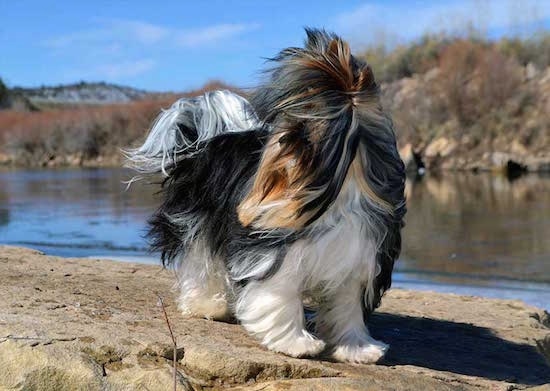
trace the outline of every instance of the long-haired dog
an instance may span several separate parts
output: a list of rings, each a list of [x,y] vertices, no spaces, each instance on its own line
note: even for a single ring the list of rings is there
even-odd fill
[[[185,315],[218,319],[235,316],[245,329],[269,349],[296,357],[317,355],[328,345],[335,360],[362,363],[376,362],[384,355],[388,345],[371,338],[365,322],[390,285],[394,261],[400,252],[402,219],[405,213],[404,185],[405,171],[397,150],[391,121],[381,108],[378,88],[371,69],[367,64],[351,55],[349,45],[337,36],[323,31],[308,29],[305,48],[286,48],[273,59],[266,83],[251,94],[250,101],[228,91],[211,92],[192,99],[181,99],[158,117],[143,146],[129,152],[130,165],[144,175],[164,173],[163,203],[151,219],[149,235],[154,250],[160,251],[164,265],[176,265],[178,272],[179,306]],[[313,297],[318,305],[312,332],[306,330],[302,295]]]

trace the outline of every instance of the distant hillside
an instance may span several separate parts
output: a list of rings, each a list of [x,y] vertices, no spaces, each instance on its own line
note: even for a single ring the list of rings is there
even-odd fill
[[[54,86],[42,86],[38,88],[29,88],[15,87],[11,91],[19,94],[27,98],[33,103],[38,105],[49,104],[57,105],[60,104],[72,104],[76,105],[85,104],[101,104],[126,103],[151,97],[156,94],[130,87],[106,83],[104,82],[94,83],[80,82],[82,83]]]
[[[131,87],[101,82],[91,83],[87,82],[83,82],[72,84],[53,86],[43,86],[36,88],[15,87],[4,91],[11,96],[25,100],[36,108],[43,109],[62,107],[68,107],[86,105],[103,105],[128,103],[145,100],[163,100],[176,96],[192,96],[199,95],[208,90],[227,89],[240,93],[244,93],[237,88],[218,80],[211,80],[201,87],[194,90],[176,93],[172,92],[151,92]],[[4,108],[13,108],[13,105],[4,105]]]
[[[169,107],[174,101],[183,96],[196,96],[210,90],[227,89],[243,94],[244,92],[220,81],[212,80],[196,90],[176,93],[152,93],[141,90],[104,83],[85,83],[55,87],[4,89],[3,98],[4,104],[0,106],[0,165],[41,166],[83,165],[88,166],[120,165],[122,156],[120,148],[138,144],[161,109]]]

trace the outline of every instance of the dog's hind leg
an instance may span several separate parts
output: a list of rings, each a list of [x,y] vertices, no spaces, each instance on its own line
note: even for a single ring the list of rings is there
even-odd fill
[[[364,320],[362,303],[364,288],[361,280],[355,276],[350,276],[339,288],[332,292],[330,296],[322,301],[316,319],[316,326],[319,333],[333,348],[332,355],[337,361],[359,363],[375,363],[384,356],[389,346],[386,344],[371,337]]]
[[[203,248],[199,245],[194,245],[181,262],[177,274],[177,289],[179,289],[179,295],[177,300],[179,308],[185,316],[211,319],[218,320],[226,320],[231,316],[228,305],[229,287],[227,273],[224,265],[221,260],[214,258]]]
[[[264,346],[271,350],[295,357],[312,356],[316,355],[324,349],[325,343],[306,331],[304,313],[300,291],[294,282],[286,274],[279,272],[266,280],[249,282],[239,293],[236,305],[236,316],[247,331],[259,339]]]

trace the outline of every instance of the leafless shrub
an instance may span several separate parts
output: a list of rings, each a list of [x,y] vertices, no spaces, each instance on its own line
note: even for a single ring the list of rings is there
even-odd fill
[[[218,81],[211,81],[200,89],[181,94],[168,94],[148,100],[140,100],[123,104],[75,106],[51,108],[36,112],[22,112],[10,110],[0,110],[0,152],[6,152],[12,155],[18,164],[31,165],[43,165],[55,158],[62,160],[69,155],[78,155],[83,159],[92,159],[102,156],[118,155],[119,149],[136,143],[142,138],[160,110],[169,106],[181,96],[194,96],[215,89],[229,89],[237,91],[237,89]]]
[[[515,59],[507,57],[502,54],[493,47],[483,43],[478,43],[468,40],[459,40],[448,46],[442,54],[440,60],[440,73],[437,81],[439,93],[443,98],[449,113],[455,117],[463,126],[470,126],[492,110],[500,108],[518,89],[522,81],[520,68]]]

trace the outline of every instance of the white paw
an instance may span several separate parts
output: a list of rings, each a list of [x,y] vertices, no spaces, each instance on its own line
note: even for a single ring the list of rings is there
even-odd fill
[[[290,356],[295,357],[316,356],[324,350],[326,343],[321,340],[304,331],[303,334],[297,337],[289,337],[282,339],[284,340],[277,341],[267,344],[268,349]]]
[[[333,358],[341,362],[346,362],[362,364],[376,363],[378,361],[385,355],[389,347],[390,346],[378,340],[371,339],[370,343],[362,345],[340,345],[336,346],[332,355]]]
[[[228,304],[224,297],[215,296],[214,297],[202,298],[186,298],[180,297],[179,303],[179,307],[185,317],[202,318],[217,320],[224,320],[228,318],[229,314]]]

